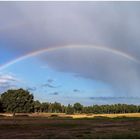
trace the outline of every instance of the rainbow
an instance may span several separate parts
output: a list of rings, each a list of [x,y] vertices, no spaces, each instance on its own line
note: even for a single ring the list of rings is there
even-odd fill
[[[67,45],[69,46],[64,46],[56,47],[46,48],[35,51],[34,51],[23,56],[19,57],[4,64],[0,66],[0,70],[7,69],[5,68],[12,66],[10,65],[14,65],[14,64],[26,59],[30,58],[31,57],[39,55],[46,52],[54,51],[65,48],[77,48],[90,47],[96,50],[102,51],[114,54],[129,60],[130,61],[134,62],[138,64],[140,64],[140,61],[135,58],[129,54],[125,53],[115,49],[111,48],[104,47],[98,46],[91,46],[75,45]]]

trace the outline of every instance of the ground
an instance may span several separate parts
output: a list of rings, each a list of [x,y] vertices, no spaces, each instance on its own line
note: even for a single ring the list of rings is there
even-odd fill
[[[13,121],[12,117],[0,117],[0,138],[6,139],[7,138],[15,139],[30,138],[36,139],[37,138],[41,139],[43,138],[47,139],[48,138],[55,139],[59,138],[63,139],[64,138],[73,139],[78,138],[76,139],[85,138],[93,138],[91,139],[98,138],[140,138],[140,118],[136,117],[120,117],[112,118],[102,117],[86,118],[82,118],[74,119],[69,117],[65,118],[59,117],[53,115],[50,117],[36,117],[20,116],[16,117],[16,121]]]

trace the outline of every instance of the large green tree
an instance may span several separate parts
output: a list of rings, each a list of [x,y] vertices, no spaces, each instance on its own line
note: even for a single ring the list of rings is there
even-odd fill
[[[5,112],[12,112],[14,117],[15,113],[23,113],[32,112],[33,110],[33,95],[29,93],[30,92],[26,90],[19,88],[21,89],[12,90],[8,90],[8,91],[3,93],[1,96],[1,101],[3,108]]]

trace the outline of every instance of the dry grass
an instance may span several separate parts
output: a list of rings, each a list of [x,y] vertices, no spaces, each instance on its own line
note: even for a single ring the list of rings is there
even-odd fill
[[[76,118],[92,118],[100,116],[103,117],[115,118],[116,117],[140,117],[140,113],[133,113],[117,114],[78,114],[70,115],[63,113],[17,113],[15,114],[20,116],[21,114],[21,116],[24,115],[31,117],[54,117],[52,116],[56,117],[60,117],[65,118],[70,117],[75,119]],[[0,117],[1,116],[11,117],[13,115],[10,113],[0,113]]]
[[[104,117],[114,118],[117,117],[140,117],[140,113],[127,113],[123,114],[89,114],[91,115],[87,114],[79,114],[71,115],[72,118],[91,118],[99,116]]]

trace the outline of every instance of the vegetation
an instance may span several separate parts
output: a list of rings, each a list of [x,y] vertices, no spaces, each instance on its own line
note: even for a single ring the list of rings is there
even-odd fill
[[[56,103],[51,103],[45,102],[41,103],[38,101],[34,101],[34,112],[38,112],[55,113],[60,113],[73,114],[77,113],[75,114],[83,114],[81,113],[90,114],[90,113],[97,114],[116,114],[121,113],[119,114],[126,113],[140,113],[140,106],[131,104],[132,105],[122,104],[105,105],[96,105],[88,106],[84,106],[79,103],[75,103],[74,105],[69,104],[66,106],[60,104],[62,103],[54,102]]]
[[[68,104],[68,106],[66,108],[66,112],[64,113],[70,114],[74,114],[74,109],[72,105]]]
[[[1,99],[2,109],[4,112],[11,112],[13,113],[13,117],[14,116],[16,112],[32,112],[33,110],[33,95],[31,94],[27,91],[22,89],[17,89],[19,90],[9,90],[6,92],[5,92],[1,95]]]
[[[36,112],[58,113],[75,114],[79,114],[83,113],[88,114],[92,113],[95,114],[107,114],[130,113],[139,113],[140,111],[140,106],[134,105],[121,104],[107,105],[100,105],[84,106],[79,103],[76,103],[73,105],[68,104],[70,105],[65,106],[60,103],[56,102],[52,103],[46,102],[41,103],[40,101],[34,101],[34,99],[33,95],[29,93],[29,91],[22,89],[19,89],[15,90],[8,90],[8,91],[1,94],[0,103],[0,112],[8,112],[17,113],[21,112],[25,113]]]
[[[0,95],[0,112],[12,112],[13,116],[17,113],[21,112],[24,114],[21,114],[14,119],[10,117],[5,117],[7,114],[1,114],[0,117],[1,124],[0,127],[0,134],[1,132],[0,138],[13,138],[17,139],[22,138],[28,138],[34,139],[32,138],[58,139],[56,138],[63,139],[98,139],[98,138],[102,139],[125,138],[140,138],[140,106],[134,105],[121,104],[107,105],[100,105],[84,106],[79,103],[64,105],[60,103],[56,102],[52,103],[46,102],[41,102],[37,100],[35,102],[33,95],[29,91],[22,89],[15,90],[9,90]],[[27,114],[27,112],[38,112],[31,114]],[[48,114],[41,113],[39,112],[45,112]],[[129,113],[127,114],[120,114],[122,113]],[[75,114],[73,115],[66,115],[68,114]],[[64,112],[66,114],[60,114]],[[111,117],[111,115],[114,116],[116,117]]]
[[[21,117],[17,118],[16,123],[13,123],[13,122],[12,118],[6,118],[0,117],[1,122],[0,129],[0,138],[3,139],[140,139],[140,118],[123,118],[125,117],[119,118],[95,117],[94,119],[86,119],[88,118],[80,119],[71,119],[67,118],[63,119],[63,118],[59,119],[55,119],[55,115],[53,115],[50,119],[46,118],[42,118],[36,117],[38,118],[32,117]]]

